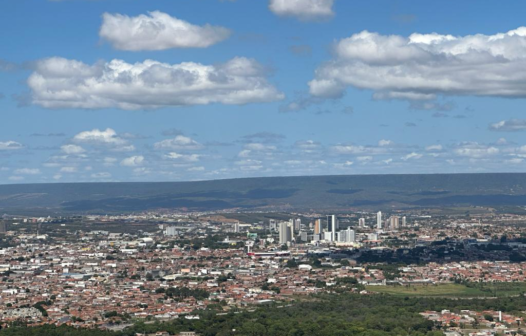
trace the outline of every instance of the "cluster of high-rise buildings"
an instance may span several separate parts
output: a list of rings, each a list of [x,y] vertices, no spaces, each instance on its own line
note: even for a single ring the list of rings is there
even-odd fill
[[[313,224],[313,233],[310,238],[314,241],[321,241],[349,243],[355,242],[355,231],[350,228],[350,227],[345,230],[339,230],[339,223],[338,218],[334,215],[328,215],[326,221],[324,222],[320,219],[316,219]],[[301,219],[291,219],[290,221],[277,223],[275,220],[270,220],[270,229],[278,231],[279,235],[279,244],[286,244],[293,241],[295,237],[295,233],[298,233],[299,237],[302,241],[308,241],[310,234],[306,231],[302,231]]]
[[[376,228],[379,230],[396,230],[400,228],[401,227],[406,227],[407,225],[407,220],[406,216],[401,217],[397,216],[391,216],[383,221],[382,214],[381,210],[377,214],[377,219]]]
[[[350,226],[345,229],[340,229],[339,221],[336,215],[327,215],[325,220],[319,218],[310,223],[309,228],[302,227],[301,219],[292,219],[288,221],[279,222],[275,220],[270,219],[270,230],[279,233],[279,244],[285,244],[294,241],[297,237],[302,241],[319,241],[343,243],[352,243],[356,242],[356,233]],[[398,230],[399,228],[407,226],[407,220],[405,216],[401,216],[392,215],[384,220],[381,210],[376,215],[376,224],[369,228],[383,231]],[[360,229],[367,229],[366,220],[364,217],[358,219],[357,227]]]

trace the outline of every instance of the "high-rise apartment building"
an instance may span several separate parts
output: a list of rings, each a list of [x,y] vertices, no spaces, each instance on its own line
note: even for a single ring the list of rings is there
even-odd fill
[[[316,219],[314,223],[314,234],[320,234],[322,231],[322,226],[321,219]]]
[[[345,230],[338,232],[338,242],[349,243],[351,243],[355,242],[356,237],[355,236],[355,231],[353,230],[350,227]]]
[[[397,216],[391,216],[390,219],[390,226],[391,230],[397,230],[399,227],[399,217]]]
[[[282,245],[292,241],[292,233],[293,229],[291,223],[289,222],[282,222],[280,223],[279,224],[279,243]]]
[[[294,226],[294,231],[299,232],[301,228],[301,219],[299,218],[293,220]]]
[[[377,214],[377,229],[382,229],[382,213],[380,210]]]
[[[357,225],[361,228],[365,227],[365,218],[359,218],[359,225]]]
[[[328,215],[327,218],[327,231],[331,232],[332,234],[333,240],[335,239],[337,230],[338,228],[338,221],[336,216],[334,215]]]

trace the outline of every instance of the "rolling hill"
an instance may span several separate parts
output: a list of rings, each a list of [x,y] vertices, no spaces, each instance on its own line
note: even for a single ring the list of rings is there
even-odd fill
[[[191,182],[119,183],[75,183],[0,185],[0,210],[21,212],[42,210],[57,212],[80,213],[117,213],[161,209],[215,210],[236,208],[249,209],[315,209],[319,210],[397,206],[401,208],[455,206],[519,206],[526,205],[526,174],[441,174],[419,175],[361,175],[339,176],[283,177],[253,178]]]

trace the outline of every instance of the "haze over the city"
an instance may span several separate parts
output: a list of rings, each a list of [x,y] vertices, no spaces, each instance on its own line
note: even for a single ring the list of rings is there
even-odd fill
[[[256,1],[184,0],[133,1],[119,0],[86,1],[82,0],[39,1],[19,0],[0,3],[0,113],[0,184],[55,182],[152,181],[178,181],[267,176],[412,173],[526,172],[526,151],[524,99],[526,95],[526,6],[523,2],[465,1],[451,3],[423,1],[267,0]]]

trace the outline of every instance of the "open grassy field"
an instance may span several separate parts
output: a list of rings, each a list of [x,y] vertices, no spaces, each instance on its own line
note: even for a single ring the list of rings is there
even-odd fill
[[[518,295],[522,293],[526,292],[526,283],[500,283],[496,284],[485,284],[481,287],[468,287],[464,285],[458,284],[422,285],[408,286],[367,286],[366,289],[373,292],[382,293],[398,296],[417,296],[440,297],[494,297],[496,296],[501,297]]]

